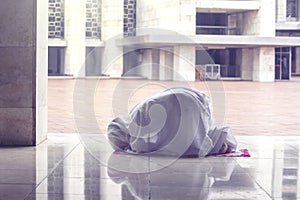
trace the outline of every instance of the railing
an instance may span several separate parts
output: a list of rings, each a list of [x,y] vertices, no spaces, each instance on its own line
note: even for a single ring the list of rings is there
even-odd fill
[[[221,69],[220,71],[221,77],[240,77],[240,70],[239,66],[235,65],[221,65]]]
[[[220,77],[220,65],[218,64],[207,64],[203,65],[196,65],[196,79],[201,80],[218,80]]]
[[[203,65],[196,65],[196,80],[218,80],[222,78],[236,78],[240,77],[240,73],[239,66],[235,65],[229,65],[211,64],[207,64]]]
[[[235,27],[221,26],[207,26],[197,25],[196,28],[196,34],[200,34],[217,35],[239,35],[239,29]]]

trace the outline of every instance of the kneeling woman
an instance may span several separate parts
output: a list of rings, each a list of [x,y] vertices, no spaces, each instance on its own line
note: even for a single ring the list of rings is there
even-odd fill
[[[200,157],[215,154],[220,154],[234,152],[237,146],[237,142],[228,127],[212,127],[212,117],[209,97],[199,91],[186,88],[177,87],[168,89],[149,98],[136,105],[131,111],[128,116],[120,117],[115,118],[108,126],[108,137],[111,144],[114,149],[124,151],[135,154],[159,154],[177,156],[192,156],[196,155]]]

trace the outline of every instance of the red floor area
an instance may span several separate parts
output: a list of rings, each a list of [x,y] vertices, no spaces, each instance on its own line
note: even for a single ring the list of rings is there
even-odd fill
[[[133,106],[144,98],[150,95],[163,90],[168,87],[177,86],[189,87],[201,90],[213,98],[213,102],[214,116],[218,124],[224,124],[231,127],[235,135],[300,135],[300,78],[294,78],[290,81],[286,81],[267,83],[241,81],[205,82],[182,82],[160,81],[136,80],[121,80],[115,79],[103,80],[89,79],[49,80],[48,117],[48,133],[72,133],[76,132],[85,133],[105,133],[108,123],[116,116],[126,114]]]

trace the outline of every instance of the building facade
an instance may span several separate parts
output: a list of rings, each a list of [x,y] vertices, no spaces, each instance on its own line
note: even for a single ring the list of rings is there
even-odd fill
[[[209,79],[228,79],[260,81],[289,80],[293,74],[300,74],[300,18],[299,0],[184,0],[175,1],[167,0],[162,1],[154,0],[150,1],[146,0],[89,0],[78,2],[74,2],[70,0],[49,0],[49,63],[49,75],[70,75],[76,77],[100,76],[119,77],[142,77],[157,80],[185,80],[189,81]]]

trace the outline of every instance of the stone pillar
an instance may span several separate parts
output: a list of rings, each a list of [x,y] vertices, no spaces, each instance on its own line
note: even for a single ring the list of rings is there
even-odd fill
[[[173,68],[174,66],[174,58],[173,49],[171,49],[166,51],[165,52],[165,59],[164,57],[165,63],[164,62],[165,69],[164,67],[165,74],[164,72],[165,77],[164,80],[173,80],[173,76],[174,72]]]
[[[195,47],[193,46],[177,46],[175,47],[174,48],[174,65],[173,67],[174,71],[173,76],[173,80],[178,81],[195,81]]]
[[[103,73],[110,75],[110,77],[120,78],[123,72],[123,47],[117,46],[116,43],[116,39],[123,37],[123,28],[124,4],[123,0],[113,0],[115,1],[107,0],[102,0],[102,27],[101,25],[102,40],[105,41],[105,46],[103,52],[103,56],[102,65]]]
[[[160,50],[160,54],[159,67],[160,65],[159,72],[159,80],[166,81],[173,80],[173,48],[164,48]]]
[[[149,79],[152,79],[152,66],[153,62],[152,59],[152,49],[143,49],[143,53],[142,62],[140,66],[139,67],[140,75]]]
[[[196,21],[196,8],[195,10],[196,5],[196,1],[194,0],[180,0],[179,3],[180,1],[179,7],[180,5],[179,13],[179,17],[178,32],[184,35],[194,35],[196,31],[195,23]]]
[[[257,48],[253,50],[253,81],[270,82],[274,81],[275,77],[275,52],[274,48],[264,47],[260,48]]]
[[[260,7],[259,11],[246,12],[243,16],[243,22],[242,35],[250,35],[268,37],[275,37],[275,32],[276,28],[275,17],[276,5],[274,0],[260,0]],[[275,53],[274,48],[264,47],[258,47],[253,49],[253,56],[249,59],[253,59],[253,65],[252,80],[257,81],[274,81],[274,75],[275,65],[274,67],[275,59]],[[241,62],[243,63],[242,70],[242,77],[246,78],[246,81],[249,77],[249,72],[248,70],[250,66],[246,63],[249,58],[243,55],[244,60]],[[248,51],[247,49],[242,52]]]
[[[286,0],[277,0],[276,9],[277,12],[276,15],[277,13],[276,17],[277,17],[276,21],[279,22],[285,22],[286,20]]]
[[[255,11],[245,12],[243,15],[243,22],[239,22],[243,24],[242,31],[241,33],[244,35],[252,35],[270,37],[274,37],[275,35],[276,26],[275,17],[275,8],[276,10],[275,1],[273,0],[260,0],[260,7],[259,11]]]
[[[2,0],[0,10],[1,16],[0,25],[1,29],[0,40],[0,111],[0,145],[35,145],[46,139],[47,125],[47,60],[48,51],[47,53],[48,5],[48,0],[29,0],[25,1],[9,0]]]
[[[65,58],[65,73],[73,75],[75,77],[85,77],[85,52],[86,48],[85,41],[85,24],[86,14],[85,10],[86,4],[85,6],[85,1],[79,1],[65,0],[65,9],[66,7],[65,14],[65,39],[67,43],[66,53]]]
[[[259,23],[257,24],[259,28],[259,36],[275,37],[276,33],[276,4],[274,0],[261,0],[260,5],[260,9],[258,13],[259,21]]]
[[[296,74],[300,74],[300,49],[298,46],[296,49],[296,61],[295,66],[296,64],[295,68],[296,66]]]
[[[166,64],[165,57],[166,52],[163,50],[161,50],[160,53],[160,61],[159,76],[159,80],[165,80],[166,76],[166,71],[165,68],[166,70],[165,62]]]
[[[253,49],[242,49],[241,56],[241,76],[242,80],[252,80],[253,68]]]

